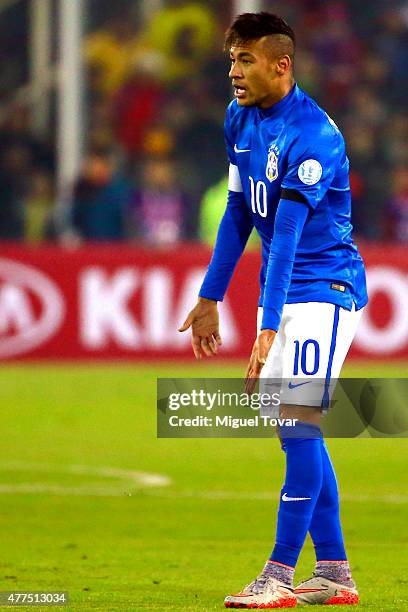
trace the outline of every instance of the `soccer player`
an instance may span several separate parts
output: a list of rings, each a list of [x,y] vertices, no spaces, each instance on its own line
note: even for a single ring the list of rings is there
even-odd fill
[[[350,573],[340,524],[338,491],[335,474],[320,428],[321,415],[330,398],[330,381],[338,377],[367,300],[364,265],[351,237],[349,169],[344,140],[333,120],[294,82],[295,35],[290,26],[278,16],[263,12],[239,15],[227,32],[225,46],[231,58],[230,76],[236,97],[228,107],[225,123],[225,137],[230,165],[227,207],[220,225],[213,255],[195,306],[179,330],[192,329],[192,345],[196,358],[216,355],[220,341],[217,301],[222,301],[231,277],[254,226],[262,239],[262,265],[260,277],[259,325],[247,372],[247,389],[251,393],[258,377],[266,389],[269,379],[291,380],[282,391],[285,401],[280,407],[282,417],[299,420],[296,436],[287,426],[280,427],[279,435],[286,458],[286,475],[280,498],[275,545],[270,558],[257,578],[237,594],[225,597],[225,607],[274,608],[294,607],[297,603],[354,604],[358,602],[358,594]],[[308,531],[313,541],[317,560],[313,577],[293,589],[295,566]],[[321,394],[307,402],[300,392],[306,380],[320,387]]]

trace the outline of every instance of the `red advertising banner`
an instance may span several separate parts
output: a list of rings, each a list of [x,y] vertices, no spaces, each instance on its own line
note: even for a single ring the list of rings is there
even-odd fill
[[[92,245],[73,250],[51,246],[29,247],[2,244],[0,256],[0,360],[49,359],[79,360],[183,358],[192,358],[189,333],[180,334],[177,329],[193,305],[210,257],[210,250],[195,244],[187,244],[172,250],[146,250],[130,246]],[[408,359],[408,256],[405,247],[370,244],[361,249],[366,263],[370,300],[349,356],[367,359]],[[222,356],[247,358],[255,336],[260,255],[248,252],[241,260],[224,303],[220,305],[221,327],[223,341]]]

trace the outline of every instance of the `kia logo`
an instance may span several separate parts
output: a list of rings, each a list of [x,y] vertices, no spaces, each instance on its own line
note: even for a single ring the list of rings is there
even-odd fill
[[[52,281],[41,272],[31,266],[0,258],[0,358],[6,358],[24,353],[41,345],[54,335],[62,323],[65,313],[64,301],[59,290]]]

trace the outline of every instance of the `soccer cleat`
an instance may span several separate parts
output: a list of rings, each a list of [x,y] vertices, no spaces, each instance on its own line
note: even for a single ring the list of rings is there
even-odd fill
[[[298,604],[292,588],[270,576],[265,576],[264,574],[260,574],[257,579],[245,587],[240,593],[228,596],[224,600],[225,607],[230,608],[250,608],[254,609],[258,608],[262,609],[269,608],[293,608]]]
[[[312,604],[335,605],[353,605],[359,603],[359,596],[355,587],[346,586],[316,575],[301,583],[293,590],[299,604]]]

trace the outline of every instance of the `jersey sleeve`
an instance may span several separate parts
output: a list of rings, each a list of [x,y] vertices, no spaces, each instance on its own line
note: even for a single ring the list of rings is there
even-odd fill
[[[231,108],[232,102],[227,109],[224,125],[224,136],[226,147],[228,159],[231,164],[236,166],[237,163],[236,159],[236,155],[234,149],[234,139],[232,133],[230,117],[231,112]]]
[[[220,224],[213,254],[198,296],[217,301],[222,301],[226,292],[233,273],[245,247],[253,227],[253,221],[246,207],[245,201],[242,193],[229,190],[226,209]]]
[[[219,227],[213,255],[198,296],[218,301],[222,301],[238,261],[241,256],[253,227],[253,221],[245,202],[238,166],[236,164],[235,154],[229,121],[229,110],[228,108],[225,123],[225,139],[229,164],[229,173],[227,205]]]
[[[263,315],[261,329],[271,329],[277,331],[281,320],[283,308],[287,298],[297,246],[309,213],[309,209],[306,203],[300,203],[294,206],[292,201],[281,199],[279,203],[275,219],[274,234],[271,244],[268,262],[263,303]]]
[[[232,133],[230,118],[232,107],[232,102],[228,108],[226,114],[224,126],[224,136],[229,164],[229,178],[228,187],[229,191],[243,193],[242,185],[236,158],[235,147],[235,140]]]
[[[344,142],[340,134],[336,132],[332,126],[323,124],[314,129],[307,126],[305,133],[300,133],[291,146],[288,155],[288,166],[282,182],[282,197],[289,200],[296,200],[306,202],[313,210],[324,197],[333,180],[344,151]]]

